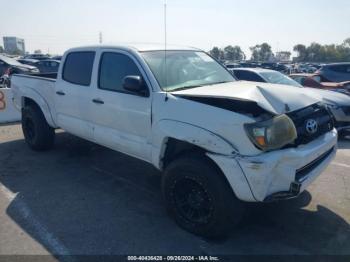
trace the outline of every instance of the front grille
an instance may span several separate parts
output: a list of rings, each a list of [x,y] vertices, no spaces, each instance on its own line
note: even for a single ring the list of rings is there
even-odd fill
[[[296,128],[298,137],[291,146],[297,146],[308,143],[314,140],[320,136],[330,131],[334,128],[334,125],[332,117],[325,106],[321,104],[315,104],[293,112],[287,114],[292,120]],[[311,135],[306,128],[306,124],[308,120],[314,120],[318,123],[317,131]]]
[[[296,175],[295,180],[299,182],[300,182],[311,172],[315,169],[326,159],[333,153],[334,149],[334,147],[313,161],[307,165],[301,168],[296,171]]]

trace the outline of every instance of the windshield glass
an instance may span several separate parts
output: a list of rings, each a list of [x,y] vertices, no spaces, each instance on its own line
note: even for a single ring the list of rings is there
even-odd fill
[[[173,91],[183,89],[192,88],[200,86],[211,85],[219,83],[230,82],[235,81],[234,77],[222,66],[212,58],[203,52],[197,51],[148,51],[142,53],[142,55],[148,65],[156,78],[161,88],[165,91]]]
[[[275,71],[270,71],[272,72],[260,72],[260,75],[269,83],[278,84],[289,85],[298,87],[302,87],[299,83],[287,76],[279,72]]]

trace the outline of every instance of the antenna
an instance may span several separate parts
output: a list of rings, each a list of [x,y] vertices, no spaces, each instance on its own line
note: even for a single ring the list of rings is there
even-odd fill
[[[164,56],[165,70],[165,85],[166,87],[168,83],[167,78],[167,0],[164,0],[164,46],[165,50],[164,52],[165,58]]]
[[[103,37],[102,32],[99,32],[99,42],[101,45],[103,41]]]

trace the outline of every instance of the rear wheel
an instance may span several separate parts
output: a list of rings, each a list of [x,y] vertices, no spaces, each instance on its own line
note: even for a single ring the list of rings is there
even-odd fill
[[[198,155],[188,155],[178,159],[171,163],[166,169],[163,177],[162,186],[163,195],[169,212],[180,226],[188,231],[198,235],[210,238],[217,238],[226,237],[230,232],[234,225],[238,223],[243,213],[243,205],[235,196],[230,186],[221,172],[207,157]]]
[[[30,105],[22,109],[22,128],[26,143],[27,143],[30,148],[36,151],[40,151],[47,150],[53,147],[55,135],[54,129],[49,126],[42,112],[38,106],[34,105]]]

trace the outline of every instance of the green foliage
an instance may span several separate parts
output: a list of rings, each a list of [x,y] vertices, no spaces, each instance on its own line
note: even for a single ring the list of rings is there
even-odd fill
[[[251,60],[256,61],[269,61],[273,59],[274,55],[273,53],[270,45],[266,43],[262,43],[264,44],[253,46],[255,47],[250,47],[252,54]]]
[[[227,46],[223,49],[221,49],[217,47],[215,47],[209,51],[210,55],[219,60],[224,61],[222,60],[233,61],[238,61],[243,60],[245,59],[245,55],[244,53],[239,46],[234,46],[228,45],[230,46]]]
[[[230,45],[224,48],[224,54],[225,60],[232,61],[239,61],[244,59],[245,58],[245,54],[244,53],[239,46],[232,46]]]
[[[219,59],[220,55],[220,49],[217,47],[213,47],[213,49],[209,51],[210,55],[214,57],[215,59]]]
[[[294,50],[298,55],[295,60],[298,62],[323,62],[327,63],[332,62],[350,62],[350,38],[347,38],[342,44],[338,45],[333,44],[327,45],[322,45],[318,43],[312,43],[307,47],[303,45],[298,45],[294,46]]]
[[[319,62],[323,63],[338,62],[350,62],[350,38],[346,38],[342,44],[336,44],[322,45],[316,42],[312,43],[308,46],[301,44],[295,45],[293,49],[297,54],[297,56],[295,59],[296,62]],[[229,45],[222,49],[218,47],[213,47],[209,52],[213,57],[221,61],[238,61],[245,60],[246,58],[245,54],[239,46],[235,46]],[[251,60],[256,61],[264,62],[265,61],[272,61],[276,58],[272,51],[271,46],[267,43],[262,43],[249,48],[252,53]],[[286,51],[281,53],[287,54],[291,52]]]

